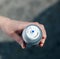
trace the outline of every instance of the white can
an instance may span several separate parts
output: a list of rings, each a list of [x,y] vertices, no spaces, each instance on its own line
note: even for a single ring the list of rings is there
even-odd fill
[[[23,30],[22,35],[24,41],[27,45],[29,47],[34,45],[38,45],[40,41],[42,38],[42,33],[41,29],[36,25],[33,24],[29,25]]]

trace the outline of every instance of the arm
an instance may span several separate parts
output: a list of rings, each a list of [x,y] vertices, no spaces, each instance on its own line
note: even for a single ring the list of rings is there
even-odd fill
[[[2,16],[0,16],[0,30],[1,28],[1,27],[10,22],[10,19]]]

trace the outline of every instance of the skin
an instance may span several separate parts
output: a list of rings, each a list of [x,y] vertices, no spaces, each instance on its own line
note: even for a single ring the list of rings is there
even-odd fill
[[[35,25],[39,26],[42,31],[42,35],[43,35],[41,40],[39,44],[40,47],[43,47],[44,43],[46,39],[46,32],[44,26],[45,25],[40,24],[37,22],[26,22],[22,21],[12,20],[6,17],[0,16],[0,29],[11,37],[18,43],[20,44],[18,45],[22,45],[20,46],[24,49],[26,46],[21,36],[18,35],[18,33],[22,34],[21,33],[25,27],[31,24],[35,24]]]

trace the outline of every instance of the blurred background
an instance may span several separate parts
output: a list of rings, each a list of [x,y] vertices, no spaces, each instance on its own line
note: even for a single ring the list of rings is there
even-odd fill
[[[18,43],[12,40],[12,38],[11,38],[4,33],[0,30],[0,59],[60,59],[60,0],[0,0],[0,16],[5,16],[10,18],[13,19],[25,21],[34,22],[38,22],[42,24],[44,24],[47,34],[47,37],[44,47],[40,48],[41,47],[33,47],[29,49],[22,49]]]

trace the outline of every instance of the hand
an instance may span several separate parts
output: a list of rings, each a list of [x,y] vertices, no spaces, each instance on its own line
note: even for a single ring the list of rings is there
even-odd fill
[[[7,18],[2,17],[1,20],[3,20],[1,24],[1,27],[2,31],[3,31],[14,39],[14,40],[20,44],[22,48],[25,48],[26,47],[22,38],[22,37],[17,34],[18,33],[20,33],[21,35],[21,33],[25,27],[31,24],[34,24],[40,27],[42,31],[43,35],[41,40],[39,44],[41,47],[43,46],[46,39],[46,33],[45,29],[43,25],[36,22],[26,22],[14,20],[11,20]]]

